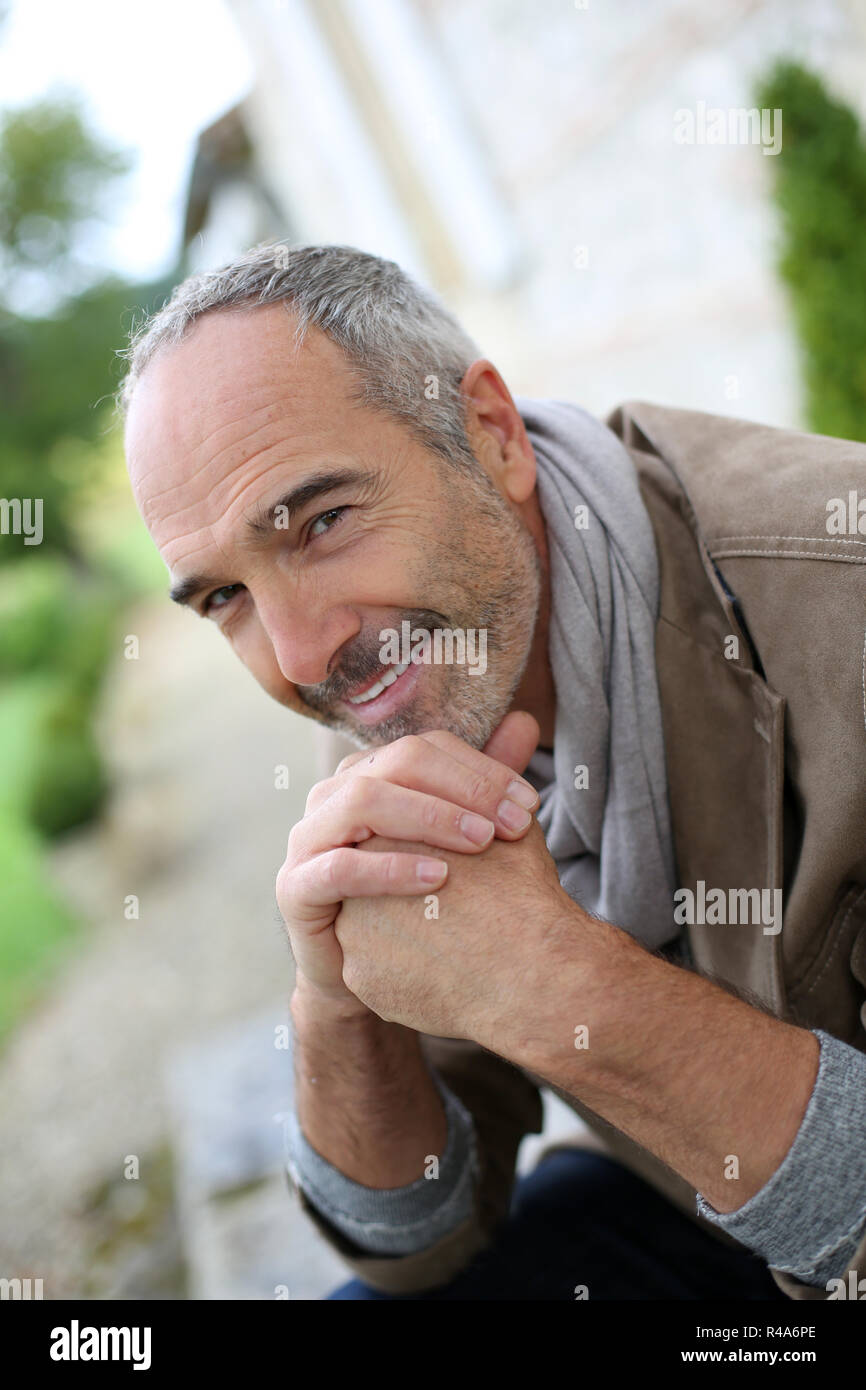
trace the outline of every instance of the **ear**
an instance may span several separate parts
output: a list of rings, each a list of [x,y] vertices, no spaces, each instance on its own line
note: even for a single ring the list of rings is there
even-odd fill
[[[467,427],[474,450],[487,471],[514,503],[519,504],[527,500],[534,490],[536,479],[536,461],[525,427],[509,390],[495,366],[488,359],[477,359],[467,370],[460,385],[467,405]]]

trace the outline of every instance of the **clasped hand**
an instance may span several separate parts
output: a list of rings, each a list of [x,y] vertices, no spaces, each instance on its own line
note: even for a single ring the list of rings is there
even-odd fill
[[[527,713],[508,714],[481,753],[447,731],[432,731],[345,758],[331,777],[312,788],[303,817],[291,831],[286,859],[277,878],[277,895],[303,987],[347,1014],[370,1010],[381,1018],[438,1036],[469,1037],[490,1046],[503,1017],[535,972],[543,969],[547,934],[572,904],[562,888],[539,826],[530,812],[539,802],[533,787],[519,777],[538,741],[538,725]],[[430,878],[419,877],[419,864],[440,865]]]

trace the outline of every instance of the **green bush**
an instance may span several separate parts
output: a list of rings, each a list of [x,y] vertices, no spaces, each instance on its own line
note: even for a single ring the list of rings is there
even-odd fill
[[[39,756],[41,728],[51,709],[54,685],[51,675],[42,671],[0,684],[0,763],[3,773],[0,783],[0,818],[7,815],[25,818]]]
[[[106,589],[88,582],[76,593],[71,591],[60,623],[53,633],[55,658],[51,665],[71,693],[79,695],[91,705],[95,703],[111,650],[119,607],[118,596],[109,594]]]
[[[36,998],[58,963],[58,952],[73,942],[76,920],[46,886],[42,845],[38,835],[16,815],[0,809],[0,880],[3,886],[3,909],[0,915],[0,1041],[4,1040],[17,1018]]]
[[[6,786],[12,805],[45,835],[55,835],[89,820],[99,808],[106,790],[106,781],[92,727],[94,710],[116,628],[117,602],[97,580],[79,578],[69,564],[56,557],[40,556],[4,570],[8,583],[0,588],[0,752],[6,752]]]
[[[0,679],[18,675],[53,664],[58,635],[61,631],[64,605],[69,585],[68,568],[58,558],[35,556],[0,572]]]
[[[74,565],[55,556],[34,555],[23,562],[0,568],[7,582],[0,585],[0,842],[0,1043],[47,984],[63,951],[74,939],[75,917],[47,887],[44,857],[44,837],[57,835],[90,819],[98,811],[106,790],[106,779],[93,731],[93,715],[114,634],[122,587],[110,595],[104,580],[76,573]]]
[[[107,789],[107,780],[92,728],[90,703],[83,694],[66,685],[56,692],[39,728],[38,751],[32,768],[26,808],[31,821],[45,836],[53,836],[86,822],[98,812]]]
[[[782,110],[782,150],[773,161],[774,193],[781,220],[779,272],[788,289],[801,347],[809,427],[816,432],[866,441],[866,146],[855,115],[845,104],[831,96],[820,78],[797,63],[779,62],[756,87],[757,106]]]

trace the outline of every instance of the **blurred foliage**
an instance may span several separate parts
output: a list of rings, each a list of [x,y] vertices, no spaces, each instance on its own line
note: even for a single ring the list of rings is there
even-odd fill
[[[66,569],[63,564],[46,558],[34,563],[18,565],[11,577],[14,582],[0,584],[0,679],[30,672],[44,663],[45,655],[61,628],[63,598],[66,582]]]
[[[801,345],[809,427],[818,433],[866,441],[866,154],[866,146],[856,116],[846,105],[832,97],[820,78],[797,63],[779,62],[756,88],[756,105],[782,111],[782,151],[772,162],[782,235],[778,270],[788,289]]]
[[[62,442],[71,438],[91,444],[98,442],[110,425],[109,408],[121,367],[115,353],[140,303],[141,292],[113,281],[91,289],[64,304],[50,317],[32,320],[0,313],[0,397],[4,401],[0,428],[0,497],[43,497],[43,548],[74,555],[73,521],[77,500],[84,488],[98,481],[99,453],[80,449],[71,467]],[[24,546],[23,537],[2,537],[0,564],[26,558],[33,548]]]
[[[91,723],[91,707],[84,697],[75,692],[57,691],[40,729],[40,754],[34,765],[27,810],[32,823],[46,835],[58,834],[90,819],[100,808],[107,785],[107,779]]]
[[[76,920],[46,882],[41,838],[27,811],[37,769],[47,753],[42,740],[42,726],[57,692],[50,674],[39,672],[11,682],[0,682],[0,755],[3,761],[3,777],[0,781],[0,878],[3,910],[0,914],[0,1040],[7,1034],[14,1020],[32,1000],[74,931]]]
[[[0,131],[0,242],[5,276],[33,269],[59,283],[67,283],[78,259],[77,250],[87,224],[95,219],[108,182],[129,168],[129,160],[119,151],[108,147],[90,132],[77,104],[68,100],[43,100],[7,114]]]
[[[131,285],[105,276],[96,284],[83,253],[108,188],[127,162],[89,132],[77,104],[43,101],[0,120],[0,377],[0,498],[42,498],[43,539],[39,546],[24,546],[24,536],[0,534],[0,879],[0,1036],[31,999],[75,924],[72,915],[47,886],[42,854],[43,839],[81,825],[98,812],[108,785],[93,726],[107,660],[119,649],[120,611],[141,588],[145,569],[136,549],[132,567],[124,563],[129,514],[118,509],[114,497],[119,448],[113,426],[113,394],[121,372],[117,352],[137,314],[163,299],[169,284]],[[19,311],[34,276],[50,291],[50,312],[28,317]]]
[[[51,836],[85,821],[96,812],[107,787],[92,729],[92,713],[116,629],[116,602],[105,586],[97,581],[70,583],[69,567],[57,557],[45,556],[16,566],[17,583],[0,587],[0,680],[44,672],[49,678],[45,686],[30,692],[27,710],[17,709],[17,719],[7,719],[6,736],[14,739],[16,726],[26,722],[33,731],[25,744],[26,756],[17,777],[7,777],[7,793],[12,805],[42,832]],[[28,684],[9,682],[9,688],[19,694]],[[5,730],[0,720],[0,740]]]
[[[39,990],[62,953],[74,943],[76,922],[72,914],[47,885],[43,862],[43,847],[37,832],[16,814],[3,808],[0,812],[0,879],[3,885],[3,910],[0,917],[0,1043],[8,1035],[15,1021],[26,1007],[38,997]]]

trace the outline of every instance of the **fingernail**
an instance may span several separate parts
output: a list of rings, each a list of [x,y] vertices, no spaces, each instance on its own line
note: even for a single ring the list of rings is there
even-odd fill
[[[492,837],[495,828],[491,821],[484,817],[467,811],[460,817],[460,829],[464,836],[474,843],[480,845],[485,843]]]
[[[440,881],[447,870],[447,865],[443,861],[429,860],[423,860],[418,862],[417,869],[417,876],[422,882],[432,883]]]
[[[538,799],[538,792],[524,781],[515,780],[506,788],[506,795],[527,809],[533,809]]]
[[[510,800],[504,799],[497,808],[497,818],[508,828],[515,831],[523,830],[529,824],[531,817],[527,810],[523,807]]]

